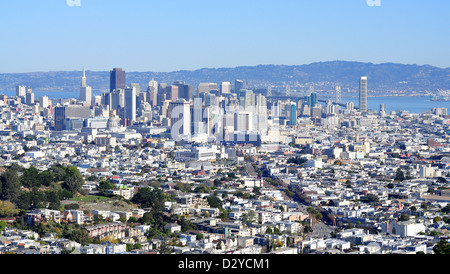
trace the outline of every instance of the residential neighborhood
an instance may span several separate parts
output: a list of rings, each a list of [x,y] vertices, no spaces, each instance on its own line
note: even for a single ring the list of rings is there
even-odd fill
[[[339,254],[433,254],[439,252],[439,247],[448,243],[450,220],[450,116],[445,108],[434,108],[418,114],[400,110],[387,113],[384,108],[362,112],[349,103],[344,107],[327,100],[325,105],[314,101],[314,94],[295,100],[291,98],[269,98],[243,88],[237,93],[211,85],[199,85],[197,99],[204,98],[197,109],[188,85],[177,83],[170,87],[152,80],[147,90],[136,92],[136,86],[125,90],[135,95],[131,100],[140,115],[127,116],[128,100],[116,101],[114,92],[92,97],[90,102],[73,99],[50,99],[46,97],[35,100],[29,95],[22,97],[22,87],[17,87],[17,96],[3,96],[0,107],[1,223],[0,254]],[[179,98],[187,85],[186,99],[172,98],[174,87],[179,87]],[[207,115],[197,121],[192,117],[197,110]],[[187,123],[174,136],[176,122]],[[241,104],[253,107],[254,112],[238,109]],[[109,94],[119,105],[106,104]],[[174,115],[178,110],[185,114],[181,119]],[[220,112],[224,119],[213,120]]]

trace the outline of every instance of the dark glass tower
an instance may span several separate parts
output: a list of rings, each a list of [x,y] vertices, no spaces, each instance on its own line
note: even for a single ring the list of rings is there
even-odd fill
[[[110,72],[110,92],[111,92],[115,89],[125,89],[126,87],[125,75],[125,71],[120,68],[115,68],[111,71]]]

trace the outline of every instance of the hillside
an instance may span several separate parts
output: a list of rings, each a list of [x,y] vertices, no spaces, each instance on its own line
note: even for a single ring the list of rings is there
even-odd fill
[[[152,79],[170,84],[177,80],[182,80],[196,88],[199,82],[213,82],[230,81],[233,85],[235,79],[242,79],[247,83],[249,88],[265,88],[269,85],[273,85],[275,90],[283,90],[286,83],[295,90],[308,90],[309,84],[314,83],[317,90],[333,89],[335,85],[340,85],[343,89],[357,90],[360,76],[368,76],[369,82],[369,91],[386,93],[394,91],[414,92],[435,91],[441,89],[450,89],[450,68],[440,68],[427,65],[413,65],[389,63],[378,64],[357,62],[339,61],[331,61],[292,66],[282,65],[268,65],[246,66],[231,68],[205,68],[191,71],[157,72],[126,72],[127,83],[139,83],[142,89],[146,89],[148,82]],[[0,90],[14,90],[17,85],[26,85],[31,87],[35,90],[47,90],[78,91],[80,83],[81,70],[79,71],[66,71],[0,74]],[[86,70],[88,85],[92,86],[94,91],[104,91],[109,90],[109,71],[92,71]]]

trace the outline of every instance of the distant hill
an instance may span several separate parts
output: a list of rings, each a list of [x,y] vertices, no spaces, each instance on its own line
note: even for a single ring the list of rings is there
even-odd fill
[[[251,88],[266,88],[269,84],[281,90],[286,85],[298,90],[306,90],[313,82],[318,90],[324,90],[333,89],[336,85],[353,90],[357,90],[360,76],[368,76],[369,92],[382,92],[387,93],[397,91],[404,91],[408,93],[429,91],[434,92],[439,89],[450,90],[450,68],[440,68],[428,65],[414,65],[390,63],[375,64],[371,63],[340,61],[331,61],[329,62],[319,62],[303,65],[270,65],[244,66],[232,68],[205,68],[191,71],[157,72],[126,72],[127,83],[140,83],[142,91],[147,88],[148,83],[151,79],[170,84],[178,79],[194,86],[194,90],[200,82],[210,82],[219,83],[223,81],[230,81],[234,86],[234,80],[241,79]],[[79,91],[81,71],[56,71],[54,72],[13,73],[0,73],[0,90],[13,90],[18,85],[26,85],[31,87],[35,90],[46,90]],[[86,73],[88,85],[92,86],[94,91],[104,91],[109,90],[109,71],[91,71],[87,70]]]

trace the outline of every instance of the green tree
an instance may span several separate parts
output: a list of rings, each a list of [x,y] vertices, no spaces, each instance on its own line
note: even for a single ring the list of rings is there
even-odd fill
[[[354,224],[350,221],[348,221],[346,228],[349,229],[350,229],[354,228]]]
[[[20,210],[16,208],[16,206],[15,204],[10,202],[11,201],[1,201],[0,199],[0,217],[10,217],[18,215]]]
[[[58,164],[53,166],[50,169],[54,176],[54,181],[56,182],[63,181],[65,177],[66,173],[66,171],[64,167],[62,165]]]
[[[136,217],[133,216],[129,218],[128,221],[130,223],[136,223],[137,221]]]
[[[89,244],[93,242],[93,239],[91,238],[86,230],[78,228],[76,228],[70,233],[68,238],[73,241],[77,242],[84,246]]]
[[[281,235],[281,232],[279,228],[275,226],[273,232],[275,233],[273,234],[280,235]]]
[[[44,192],[40,191],[35,187],[31,192],[31,198],[30,209],[45,208],[47,203],[46,198]]]
[[[126,251],[129,252],[133,250],[134,248],[133,244],[129,243],[127,243],[126,246]]]
[[[33,166],[31,166],[27,169],[25,169],[24,168],[23,173],[20,179],[23,186],[30,188],[34,187],[38,187],[40,186],[40,182],[38,176],[39,172],[40,171]]]
[[[405,180],[405,176],[403,172],[400,167],[398,168],[397,169],[394,180],[397,181],[403,181]]]
[[[450,254],[450,243],[448,241],[444,240],[440,240],[438,243],[437,242],[433,248],[434,253],[437,254]]]
[[[7,225],[6,221],[2,220],[1,222],[0,220],[0,232],[4,230],[7,226]]]
[[[196,236],[196,240],[203,240],[204,238],[204,234],[200,233],[197,233]]]
[[[306,158],[300,157],[292,157],[287,160],[287,163],[292,163],[297,165],[301,165],[307,162],[308,160]]]
[[[104,196],[105,194],[107,189],[113,189],[115,185],[108,180],[101,179],[103,180],[100,180],[98,187],[97,185],[97,190],[99,190]]]
[[[1,186],[2,184],[0,191],[1,189],[0,198],[2,200],[8,200],[14,203],[16,202],[21,193],[21,185],[19,177],[16,170],[8,169],[0,176]]]
[[[83,177],[77,168],[78,167],[72,166],[66,167],[66,171],[62,187],[70,192],[72,195],[78,192],[81,192],[83,184],[84,184],[84,179]]]
[[[221,209],[223,205],[223,203],[221,199],[214,195],[207,197],[207,200],[208,202],[211,207]]]
[[[196,193],[209,193],[210,191],[210,190],[206,185],[202,184],[198,186],[194,189],[195,194]]]
[[[53,190],[45,193],[47,203],[49,204],[48,207],[50,209],[57,210],[61,208],[61,200],[59,196],[57,191]]]
[[[367,195],[367,201],[370,203],[378,202],[379,201],[379,197],[375,194],[371,194]]]
[[[399,221],[407,221],[411,218],[408,217],[410,216],[405,213],[402,213],[399,218]]]
[[[191,190],[191,185],[188,183],[183,183],[179,182],[175,185],[175,189],[179,190],[183,192],[190,192]]]
[[[179,221],[179,223],[181,227],[181,231],[184,232],[185,232],[192,229],[196,229],[196,226],[193,224],[183,216],[182,216]]]
[[[54,181],[55,177],[52,171],[50,170],[46,170],[39,173],[38,178],[38,182],[39,180],[40,185],[49,186]]]
[[[151,208],[153,211],[158,212],[163,212],[164,208],[164,202],[166,201],[166,197],[161,189],[156,188],[152,190],[151,188],[147,187],[143,188],[140,188],[138,192],[133,196],[132,201],[133,202],[138,204],[143,208]]]
[[[214,186],[214,187],[218,188],[222,186],[224,184],[220,181],[222,180],[220,180],[216,178],[216,180],[215,178],[213,182]]]

